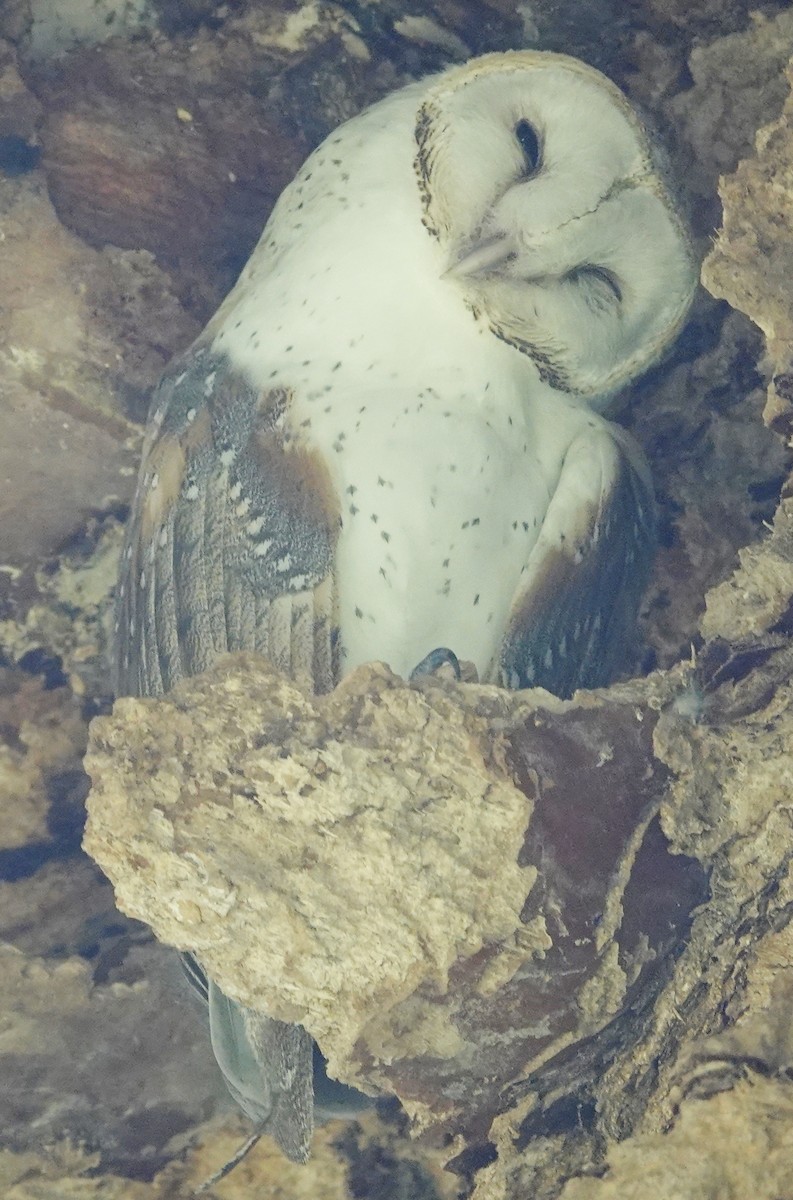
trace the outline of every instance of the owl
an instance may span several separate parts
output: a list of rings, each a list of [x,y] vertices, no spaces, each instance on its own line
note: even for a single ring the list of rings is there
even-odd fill
[[[439,646],[475,664],[480,679],[508,687],[542,686],[559,695],[608,683],[624,660],[654,550],[654,500],[647,465],[632,438],[604,415],[616,394],[659,358],[683,323],[697,277],[691,247],[652,141],[619,88],[586,64],[558,54],[524,51],[488,55],[401,89],[339,128],[314,152],[280,198],[237,284],[192,348],[170,367],[155,393],[122,562],[117,601],[117,693],[157,696],[229,651],[258,650],[305,687],[326,692],[357,664],[380,659],[405,676],[436,661]],[[290,1158],[308,1156],[314,1109],[354,1106],[362,1097],[323,1078],[321,1060],[305,1031],[264,1017],[228,999],[191,958],[186,965],[208,1004],[212,1045],[231,1092],[258,1127],[272,1133]]]

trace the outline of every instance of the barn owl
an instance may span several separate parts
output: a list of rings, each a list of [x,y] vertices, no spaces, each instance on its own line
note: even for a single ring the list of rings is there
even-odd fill
[[[624,655],[653,553],[654,503],[648,468],[631,436],[603,416],[615,394],[657,360],[682,325],[697,278],[690,245],[648,134],[618,88],[584,63],[549,52],[491,54],[401,89],[339,128],[312,155],[279,200],[239,281],[193,347],[169,369],[155,394],[123,557],[117,604],[118,692],[158,696],[226,651],[259,650],[302,685],[324,692],[358,664],[378,659],[407,676],[439,646],[475,664],[480,679],[509,687],[542,686],[562,696],[610,681]],[[271,1131],[290,1158],[305,1160],[312,1128],[313,1044],[301,1027],[283,1025],[230,1002],[194,961],[188,964],[209,1005],[211,1040],[231,1092],[259,1127]]]

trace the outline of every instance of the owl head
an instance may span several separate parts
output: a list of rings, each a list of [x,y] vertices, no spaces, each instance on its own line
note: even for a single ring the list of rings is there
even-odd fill
[[[696,286],[697,271],[687,232],[663,179],[658,154],[640,120],[620,90],[598,71],[566,56],[536,51],[488,55],[445,73],[425,95],[416,123],[416,167],[428,233],[440,243],[449,286],[462,289],[467,305],[488,322],[494,334],[533,360],[541,376],[556,389],[594,400],[611,396],[655,361],[680,329]]]

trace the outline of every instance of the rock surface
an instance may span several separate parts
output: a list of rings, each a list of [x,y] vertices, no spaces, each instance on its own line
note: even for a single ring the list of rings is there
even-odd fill
[[[120,699],[112,716],[95,720],[86,765],[93,782],[84,846],[112,880],[120,906],[170,943],[193,951],[228,994],[275,1017],[303,1024],[320,1043],[332,1074],[369,1091],[395,1093],[422,1129],[475,1141],[507,1102],[504,1092],[570,1045],[595,1035],[632,1001],[657,985],[665,954],[682,942],[691,909],[708,895],[704,876],[685,858],[668,854],[654,822],[667,776],[651,767],[652,732],[658,715],[638,694],[605,706],[593,696],[574,706],[545,695],[463,685],[410,687],[381,666],[356,670],[328,697],[310,698],[256,656],[226,656],[213,672],[181,684],[164,700]]]
[[[66,686],[47,691],[41,679],[16,671],[0,668],[0,803],[4,817],[0,833],[0,854],[47,841],[51,836],[48,824],[50,809],[59,791],[63,792],[75,777],[81,778],[81,760],[87,740],[87,724],[71,691]]]

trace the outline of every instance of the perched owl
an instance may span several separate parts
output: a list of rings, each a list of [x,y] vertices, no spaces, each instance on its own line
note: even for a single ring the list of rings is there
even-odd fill
[[[697,278],[690,246],[646,131],[618,88],[582,62],[547,52],[492,54],[400,90],[341,127],[314,152],[282,196],[236,286],[194,346],[168,370],[154,398],[117,594],[118,694],[159,695],[227,651],[254,648],[306,686],[325,692],[356,664],[380,659],[405,676],[442,645],[475,664],[481,679],[510,687],[543,686],[560,695],[609,682],[624,656],[651,559],[654,537],[654,498],[646,464],[630,436],[601,415],[616,392],[658,359],[684,320]],[[251,1012],[227,999],[194,962],[188,964],[209,1005],[212,1044],[231,1091],[258,1126],[272,1132],[290,1158],[306,1159],[313,1120],[313,1047],[306,1032]],[[358,1094],[341,1088],[341,1104]]]

